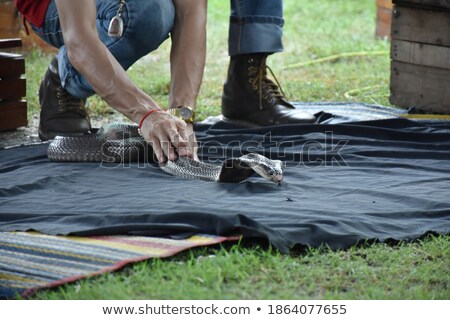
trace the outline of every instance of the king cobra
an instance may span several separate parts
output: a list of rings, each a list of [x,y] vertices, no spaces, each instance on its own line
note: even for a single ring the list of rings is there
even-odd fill
[[[47,153],[50,160],[58,162],[122,162],[126,163],[143,160],[152,160],[154,156],[150,146],[139,133],[137,125],[114,123],[101,128],[95,133],[77,137],[68,137],[58,136],[50,143]],[[163,171],[174,176],[190,179],[197,179],[206,181],[225,182],[241,182],[256,173],[272,182],[279,184],[283,178],[283,166],[281,160],[271,160],[261,155],[254,153],[250,153],[239,157],[226,159],[220,165],[198,161],[185,157],[180,157],[174,161],[169,161],[158,165]]]

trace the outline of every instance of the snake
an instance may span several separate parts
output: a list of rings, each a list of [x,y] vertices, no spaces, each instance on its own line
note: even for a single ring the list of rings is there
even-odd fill
[[[51,161],[60,162],[87,162],[126,163],[140,161],[150,161],[157,162],[151,147],[140,134],[137,125],[122,123],[112,123],[95,130],[91,133],[80,136],[56,136],[50,143],[47,150],[47,156]],[[236,183],[244,181],[256,173],[273,183],[280,184],[283,179],[283,162],[279,160],[272,160],[262,155],[255,153],[248,153],[238,157],[227,158],[219,164],[199,161],[186,157],[178,157],[175,161],[169,160],[165,163],[159,163],[159,168],[170,175],[188,179],[196,179],[206,181]]]

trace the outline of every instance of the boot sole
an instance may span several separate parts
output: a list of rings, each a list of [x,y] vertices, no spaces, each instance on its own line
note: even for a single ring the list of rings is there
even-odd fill
[[[80,137],[90,133],[88,132],[84,133],[80,132],[75,132],[71,133],[67,132],[60,132],[46,131],[42,130],[39,126],[38,131],[38,135],[41,141],[45,141],[53,139],[57,136],[77,137]]]
[[[276,123],[263,125],[252,122],[248,120],[239,119],[240,114],[234,112],[230,112],[231,110],[236,109],[241,110],[245,110],[245,107],[242,107],[241,102],[232,100],[223,96],[222,97],[222,117],[224,122],[237,125],[242,127],[249,128],[258,128],[270,126],[283,125],[283,123],[279,124]],[[312,115],[305,114],[304,121],[300,122],[296,122],[295,124],[312,124],[316,122],[316,117]],[[225,116],[224,113],[227,113],[230,117]],[[233,106],[235,107],[228,107]]]
[[[240,120],[228,118],[224,116],[222,116],[222,121],[226,123],[237,125],[246,128],[260,128],[264,126],[262,126],[245,120]]]
[[[283,125],[284,124],[279,124],[261,125],[244,120],[240,120],[228,118],[224,116],[222,116],[223,123],[224,122],[241,126],[241,127],[250,128],[259,128],[271,126]],[[314,124],[316,120],[315,116],[310,118],[312,119],[308,119],[301,123],[295,123],[299,125],[308,124]]]

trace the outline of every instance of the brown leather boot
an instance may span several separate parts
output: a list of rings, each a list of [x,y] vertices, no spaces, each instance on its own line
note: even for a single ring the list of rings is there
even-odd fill
[[[225,83],[222,98],[222,112],[225,121],[233,122],[247,126],[267,126],[281,124],[294,124],[315,123],[315,117],[296,109],[286,98],[280,87],[271,80],[267,78],[267,69],[271,70],[266,64],[267,54],[253,54],[251,55],[240,55],[231,57],[229,66],[227,79]]]
[[[86,99],[77,98],[72,96],[62,87],[58,72],[58,62],[55,56],[51,62],[45,75],[40,85],[39,94],[39,100],[41,107],[39,128],[38,131],[40,139],[44,141],[51,139],[58,135],[63,136],[79,136],[90,132],[91,126],[89,117],[86,108]]]

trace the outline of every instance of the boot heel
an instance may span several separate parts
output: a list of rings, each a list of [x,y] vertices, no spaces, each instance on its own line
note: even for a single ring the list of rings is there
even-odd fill
[[[239,103],[225,96],[222,96],[222,112],[223,116],[232,119],[238,119],[242,117],[242,116],[239,111],[238,105]]]

